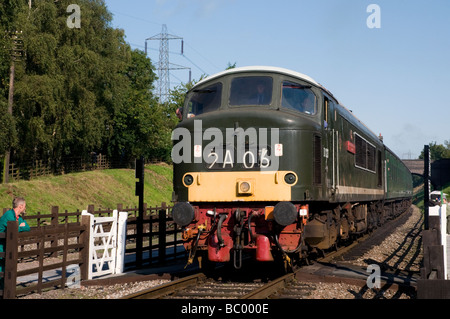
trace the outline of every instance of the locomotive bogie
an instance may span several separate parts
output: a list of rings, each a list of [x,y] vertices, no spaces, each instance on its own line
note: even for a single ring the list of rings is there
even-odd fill
[[[291,205],[295,214],[293,222],[285,226],[278,224],[275,220],[277,213],[276,208],[284,208],[278,203],[274,206],[261,206],[257,204],[250,207],[235,207],[215,208],[222,205],[215,202],[211,207],[203,207],[193,206],[196,216],[189,225],[184,228],[182,235],[186,248],[190,250],[195,246],[195,250],[207,250],[208,260],[216,262],[225,262],[230,261],[230,254],[238,250],[253,251],[258,261],[273,261],[272,249],[278,245],[283,249],[293,251],[298,248],[301,237],[301,229],[308,219],[308,205]],[[240,242],[238,247],[236,241]]]

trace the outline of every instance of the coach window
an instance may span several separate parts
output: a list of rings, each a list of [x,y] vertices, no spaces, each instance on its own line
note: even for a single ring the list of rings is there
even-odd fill
[[[271,77],[267,76],[249,76],[245,77],[237,77],[232,80],[229,101],[230,106],[256,105],[270,105],[272,100],[273,81]]]
[[[286,108],[292,109],[303,113],[310,114],[316,114],[316,97],[310,88],[311,87],[300,84],[288,81],[284,81],[282,87],[282,106]]]
[[[222,87],[222,83],[219,82],[204,88],[196,89],[189,94],[187,98],[188,113],[187,117],[189,118],[205,113],[214,111],[218,109],[221,105]]]

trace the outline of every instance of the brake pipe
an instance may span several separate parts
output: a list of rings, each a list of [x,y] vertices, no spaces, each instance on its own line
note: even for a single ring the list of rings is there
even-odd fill
[[[220,214],[219,220],[217,226],[217,236],[220,247],[223,247],[224,245],[224,241],[222,237],[221,230],[222,225],[223,221],[227,218],[227,214]]]

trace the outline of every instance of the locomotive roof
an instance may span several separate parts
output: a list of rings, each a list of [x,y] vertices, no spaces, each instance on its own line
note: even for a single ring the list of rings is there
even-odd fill
[[[319,83],[309,76],[302,73],[279,67],[267,66],[247,66],[245,67],[239,67],[226,70],[209,76],[194,85],[197,86],[209,81],[220,77],[228,74],[232,74],[248,72],[270,72],[288,75],[299,78],[308,82],[324,90],[335,99],[338,105],[344,109],[349,116],[354,119],[358,122],[370,132],[373,136],[375,140],[378,139],[377,135],[371,130],[361,121],[347,108],[338,101],[336,97],[333,96],[333,94]]]
[[[299,78],[308,82],[322,89],[335,99],[338,104],[341,103],[334,97],[332,93],[319,83],[315,80],[309,76],[299,72],[293,71],[289,69],[279,67],[267,66],[247,66],[245,67],[239,67],[226,70],[209,76],[195,84],[195,86],[200,85],[206,82],[222,76],[224,75],[231,74],[249,72],[271,72],[276,73],[283,74]]]
[[[299,78],[309,82],[317,86],[322,87],[320,84],[310,77],[304,74],[287,69],[278,67],[264,66],[248,66],[246,67],[242,67],[234,68],[220,72],[210,76],[198,82],[197,85],[202,83],[224,75],[229,74],[247,72],[271,72],[284,74]]]

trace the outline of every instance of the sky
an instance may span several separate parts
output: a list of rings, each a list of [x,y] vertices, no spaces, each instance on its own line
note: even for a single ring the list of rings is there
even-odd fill
[[[169,34],[183,39],[183,55],[181,55],[181,39],[169,40],[169,62],[190,68],[192,79],[197,80],[203,75],[212,75],[235,63],[237,67],[263,65],[287,68],[310,76],[330,91],[336,98],[377,135],[381,134],[386,145],[402,159],[417,159],[426,144],[433,142],[440,144],[450,140],[450,65],[450,1],[443,0],[269,0],[105,0],[106,5],[113,16],[112,27],[124,29],[127,42],[135,49],[144,50],[146,39],[160,34],[165,23]],[[172,87],[189,81],[189,70],[170,70],[170,81]],[[153,64],[159,62],[159,40],[147,40],[147,53]]]

